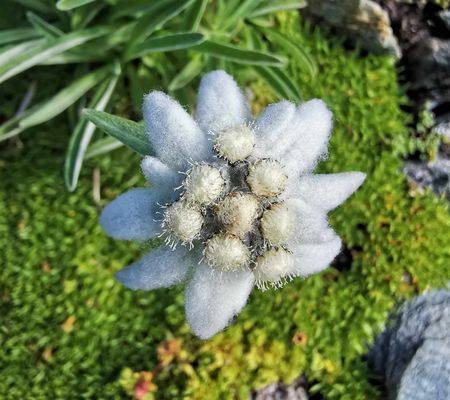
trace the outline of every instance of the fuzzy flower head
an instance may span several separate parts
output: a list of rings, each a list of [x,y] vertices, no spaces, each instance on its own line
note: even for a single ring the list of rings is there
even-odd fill
[[[340,251],[341,241],[328,224],[327,212],[346,200],[363,182],[365,175],[357,171],[325,175],[311,175],[317,161],[325,156],[332,123],[332,114],[321,100],[312,100],[297,106],[287,100],[269,105],[258,118],[252,119],[246,99],[231,76],[223,71],[215,71],[204,75],[200,86],[195,120],[174,100],[162,92],[153,91],[144,98],[144,118],[146,131],[156,156],[146,156],[142,162],[142,171],[153,187],[133,189],[121,195],[106,207],[101,217],[101,223],[106,232],[114,238],[128,240],[145,240],[157,236],[165,237],[165,244],[117,273],[117,279],[130,289],[150,290],[185,282],[185,306],[187,319],[193,332],[201,338],[209,338],[226,327],[234,316],[241,310],[254,286],[261,289],[278,288],[295,277],[312,275],[325,269]]]

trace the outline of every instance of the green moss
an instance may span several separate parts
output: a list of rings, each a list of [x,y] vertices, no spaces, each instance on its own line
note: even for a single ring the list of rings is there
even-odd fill
[[[305,98],[320,97],[326,100],[335,113],[335,128],[331,143],[329,160],[320,166],[322,172],[361,170],[369,175],[362,189],[332,215],[332,224],[350,250],[353,258],[351,264],[332,269],[306,280],[296,280],[278,291],[262,293],[254,290],[247,306],[230,329],[203,343],[191,335],[184,320],[182,288],[133,293],[114,281],[113,273],[151,247],[118,242],[105,237],[98,225],[98,208],[92,199],[92,169],[97,166],[101,172],[102,206],[127,188],[142,185],[138,158],[124,149],[86,164],[76,194],[66,193],[60,171],[63,162],[61,150],[66,144],[67,136],[54,133],[66,131],[63,121],[55,122],[50,132],[36,131],[23,136],[23,148],[8,147],[3,152],[0,167],[0,236],[2,243],[0,278],[1,318],[0,397],[44,399],[87,398],[97,399],[126,397],[123,371],[151,371],[158,365],[153,381],[157,386],[156,398],[228,399],[246,397],[250,388],[262,386],[280,379],[290,381],[303,370],[314,384],[313,389],[328,399],[358,399],[377,398],[376,389],[368,383],[369,373],[363,357],[368,344],[381,329],[388,314],[398,302],[429,287],[444,286],[449,276],[450,217],[444,199],[411,191],[401,173],[401,156],[409,152],[412,146],[405,125],[408,121],[400,109],[404,99],[397,85],[394,64],[390,58],[370,56],[363,59],[344,50],[338,42],[298,21],[295,14],[282,14],[280,28],[317,60],[321,72],[312,80],[294,59],[290,70]],[[167,363],[161,356],[161,342],[176,338],[181,346]],[[403,281],[406,272],[412,277],[412,284]]]

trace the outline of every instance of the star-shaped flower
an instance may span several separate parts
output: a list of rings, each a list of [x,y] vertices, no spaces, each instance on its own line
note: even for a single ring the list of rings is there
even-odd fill
[[[101,217],[101,223],[105,231],[114,238],[128,240],[145,240],[157,236],[165,236],[165,244],[116,274],[117,279],[130,289],[150,290],[186,282],[185,299],[186,316],[193,332],[201,338],[208,338],[225,328],[245,304],[254,285],[262,289],[281,286],[287,281],[298,276],[304,277],[325,269],[339,252],[342,242],[328,224],[326,214],[348,198],[363,182],[365,174],[357,172],[322,175],[311,175],[317,161],[325,156],[332,123],[332,115],[322,100],[315,99],[297,106],[287,100],[268,106],[256,120],[252,119],[247,100],[231,76],[223,71],[215,71],[204,75],[200,85],[195,120],[174,100],[162,92],[154,91],[144,97],[144,126],[157,157],[146,156],[142,162],[142,171],[153,187],[133,189],[121,195],[106,207]]]

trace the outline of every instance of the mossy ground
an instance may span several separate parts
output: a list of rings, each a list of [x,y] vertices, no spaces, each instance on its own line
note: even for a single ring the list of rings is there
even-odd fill
[[[406,128],[407,118],[399,108],[404,100],[396,82],[396,72],[392,59],[372,56],[362,58],[346,50],[336,41],[298,21],[294,13],[280,16],[282,29],[315,58],[320,66],[319,74],[312,79],[293,59],[291,68],[305,99],[319,97],[326,100],[335,114],[335,127],[330,146],[330,158],[319,167],[324,172],[360,170],[368,174],[367,182],[347,203],[332,214],[331,222],[349,250],[352,259],[307,280],[297,279],[278,291],[253,292],[247,306],[229,329],[206,342],[192,336],[184,319],[182,288],[134,293],[114,281],[113,272],[139,257],[151,243],[145,246],[118,242],[105,237],[98,224],[98,208],[92,198],[92,169],[97,166],[101,172],[102,206],[126,189],[145,184],[139,173],[139,158],[124,149],[88,162],[84,168],[79,186],[73,195],[65,191],[62,178],[63,150],[67,140],[64,121],[23,134],[23,148],[5,147],[0,164],[0,236],[1,240],[0,303],[1,318],[0,397],[8,399],[124,398],[130,368],[134,371],[151,371],[158,365],[153,381],[158,386],[152,396],[159,399],[170,398],[213,399],[246,398],[250,389],[279,380],[289,381],[303,371],[314,384],[312,389],[328,399],[377,399],[377,390],[369,382],[370,373],[364,359],[368,345],[379,331],[393,307],[407,297],[431,287],[445,286],[450,274],[450,218],[445,200],[411,190],[401,172],[401,156],[415,149]],[[252,82],[253,89],[267,90],[265,86]]]

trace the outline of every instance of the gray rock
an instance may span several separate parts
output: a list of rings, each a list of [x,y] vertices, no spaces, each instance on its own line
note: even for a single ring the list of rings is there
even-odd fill
[[[355,41],[368,50],[377,53],[389,53],[400,59],[401,53],[400,48],[392,30],[388,14],[377,4],[373,1],[369,0],[310,0],[308,3],[307,12],[314,17],[322,20],[327,24],[342,32],[351,40]]]
[[[418,161],[410,161],[406,162],[403,172],[405,173],[411,183],[422,189],[430,187],[433,192],[438,195],[445,195],[450,202],[450,160],[443,157],[438,157],[435,161],[427,163]]]
[[[440,19],[441,19],[444,24],[446,28],[446,29],[450,31],[450,10],[441,10],[438,14]]]
[[[449,400],[450,391],[450,290],[435,290],[427,293],[402,306],[397,315],[393,317],[384,332],[378,337],[369,353],[369,362],[374,370],[382,376],[385,385],[390,399],[405,400]]]
[[[250,395],[250,400],[308,400],[309,398],[306,388],[307,384],[306,380],[304,376],[300,376],[291,384],[286,384],[282,382],[275,383],[254,391]]]
[[[406,56],[405,62],[414,68],[409,68],[410,73],[411,89],[432,89],[434,88],[442,90],[444,86],[450,83],[450,40],[445,40],[431,37],[427,37],[412,47]],[[446,89],[447,99],[450,99],[450,90]]]

